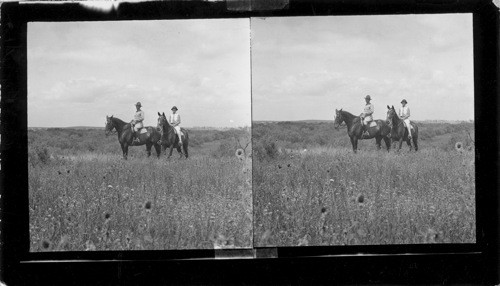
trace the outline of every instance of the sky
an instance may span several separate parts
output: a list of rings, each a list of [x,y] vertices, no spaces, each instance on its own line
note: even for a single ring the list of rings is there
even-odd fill
[[[402,99],[407,99],[411,112],[411,118],[417,120],[474,120],[473,49],[472,14],[439,14],[435,15],[405,15],[263,18],[252,18],[251,25],[252,63],[252,120],[333,120],[335,109],[342,108],[356,115],[361,113],[365,104],[364,97],[369,94],[375,107],[374,119],[385,119],[388,105],[399,107]]]
[[[357,115],[363,111],[365,95],[370,94],[375,108],[374,119],[385,118],[388,104],[399,108],[402,98],[407,100],[414,120],[469,120],[474,118],[472,14],[440,14],[436,15],[403,15],[300,17],[146,21],[38,23],[28,23],[28,127],[104,126],[106,114],[128,121],[133,118],[136,102],[140,101],[146,114],[145,125],[156,125],[158,111],[168,114],[173,105],[178,106],[183,126],[232,127],[251,126],[251,120],[332,120],[336,109],[342,108]]]
[[[128,121],[133,119],[136,102],[141,102],[145,113],[145,126],[156,126],[158,112],[171,113],[172,106],[177,105],[183,127],[242,127],[251,125],[250,19],[239,19],[175,20],[154,21],[83,22],[47,23],[37,22],[28,24],[28,127],[104,126],[107,114]]]

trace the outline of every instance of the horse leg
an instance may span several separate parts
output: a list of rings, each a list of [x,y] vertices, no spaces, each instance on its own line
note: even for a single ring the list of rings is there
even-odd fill
[[[126,143],[122,143],[124,144],[121,144],[123,155],[123,159],[127,160],[128,152],[128,145]]]
[[[418,151],[417,136],[414,136],[412,139],[414,144],[415,150],[416,151]]]
[[[399,146],[398,151],[400,151],[402,147],[403,139],[403,137],[401,137],[399,141]]]
[[[157,158],[160,158],[161,150],[161,145],[160,145],[156,143],[152,145],[154,146],[157,156]]]
[[[188,146],[187,142],[184,142],[183,144],[184,150],[184,154],[187,160],[188,156]]]
[[[409,147],[410,151],[412,150],[411,140],[409,139],[407,139],[406,142]]]
[[[169,149],[169,153],[168,157],[169,159],[172,155],[173,149],[173,145],[175,144],[171,144]]]
[[[150,157],[151,153],[151,149],[152,145],[151,143],[147,143],[146,145],[147,157]]]
[[[356,153],[357,153],[357,139],[356,139],[353,137],[350,138],[353,149],[353,152]]]
[[[381,136],[377,136],[376,139],[376,143],[378,151],[379,150],[381,149],[381,144],[382,138]]]
[[[390,151],[391,143],[391,139],[387,137],[383,137],[387,150],[388,153]]]
[[[181,145],[178,144],[176,148],[180,156],[179,158],[182,158],[183,154],[182,155]]]

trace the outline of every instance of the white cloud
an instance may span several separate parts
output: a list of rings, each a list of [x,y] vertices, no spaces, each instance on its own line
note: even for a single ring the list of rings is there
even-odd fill
[[[28,79],[28,103],[30,107],[30,124],[47,125],[56,123],[61,127],[61,118],[68,120],[83,120],[83,116],[73,117],[65,112],[84,113],[89,117],[85,121],[94,121],[101,125],[102,117],[108,113],[127,118],[134,111],[133,104],[138,101],[142,102],[150,120],[155,120],[156,111],[169,111],[172,105],[177,105],[185,117],[184,121],[187,125],[226,126],[230,119],[211,116],[211,112],[219,107],[224,110],[237,110],[238,114],[229,114],[237,127],[250,124],[250,78],[249,19],[206,20],[129,21],[110,22],[30,23],[28,30]],[[85,125],[67,121],[66,125]],[[44,104],[50,99],[51,105]]]
[[[325,106],[330,104],[358,112],[364,103],[363,97],[369,93],[375,98],[376,106],[399,103],[403,97],[414,104],[419,103],[417,118],[430,118],[440,115],[441,119],[458,118],[472,119],[473,107],[472,20],[470,15],[403,15],[397,16],[304,17],[284,18],[252,22],[252,30],[253,107],[254,119],[259,120],[274,116],[273,120],[308,119],[329,119],[332,113]],[[433,112],[431,105],[447,105],[439,113]],[[469,108],[470,112],[453,112],[453,103],[460,110]],[[450,94],[461,99],[449,104]],[[300,117],[292,111],[301,109]],[[377,106],[377,112],[384,112]],[[300,108],[306,106],[310,109]]]

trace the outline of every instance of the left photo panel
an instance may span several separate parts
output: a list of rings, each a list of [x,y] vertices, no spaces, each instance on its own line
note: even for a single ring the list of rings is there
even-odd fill
[[[30,251],[155,250],[252,248],[252,212],[250,19],[223,19],[219,20],[183,20],[149,21],[28,23],[28,143]]]

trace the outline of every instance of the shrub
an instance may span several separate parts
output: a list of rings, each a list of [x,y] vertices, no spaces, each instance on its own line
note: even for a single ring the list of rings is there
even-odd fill
[[[41,164],[45,164],[49,163],[50,159],[50,154],[46,146],[35,146],[34,148],[29,150],[28,153],[28,158],[29,162],[33,165]]]
[[[253,149],[254,157],[255,155],[258,160],[272,159],[276,158],[279,154],[278,147],[275,141],[270,138],[265,138],[256,142],[255,146]]]
[[[233,142],[231,140],[227,139],[223,140],[220,141],[219,146],[216,151],[212,153],[212,155],[214,158],[218,158],[234,156],[236,149]]]

